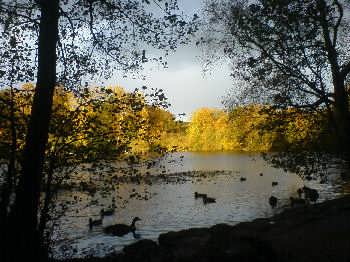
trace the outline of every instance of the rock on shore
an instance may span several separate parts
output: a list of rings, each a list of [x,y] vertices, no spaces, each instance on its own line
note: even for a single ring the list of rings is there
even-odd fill
[[[251,261],[283,261],[308,262],[315,261],[319,262],[328,261],[346,262],[350,261],[350,196],[310,206],[286,210],[282,213],[271,218],[263,219],[257,219],[251,222],[245,222],[234,226],[219,224],[209,228],[197,228],[174,232],[170,232],[160,235],[158,243],[151,240],[142,240],[125,248],[123,253],[109,257],[102,258],[76,259],[66,261],[85,262],[123,262],[158,262],[162,261],[169,262],[181,262],[194,261],[198,262],[221,261],[236,261],[240,262]]]

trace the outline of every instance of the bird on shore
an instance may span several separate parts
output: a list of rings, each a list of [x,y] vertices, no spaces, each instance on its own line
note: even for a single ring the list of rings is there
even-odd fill
[[[199,198],[206,198],[207,196],[207,194],[204,194],[196,192],[195,191],[194,196],[196,199]]]
[[[120,237],[130,233],[130,232],[134,233],[136,229],[136,222],[142,220],[138,217],[135,217],[132,221],[131,225],[121,224],[117,224],[108,226],[104,228],[104,232],[107,234],[109,234]]]
[[[114,214],[115,213],[115,209],[111,208],[106,210],[102,209],[101,209],[100,213],[102,217],[106,216],[110,216]]]
[[[277,186],[278,184],[278,182],[274,181],[272,182],[272,186]]]
[[[91,218],[89,218],[89,226],[90,230],[95,226],[97,226],[102,225],[103,221],[103,220],[102,216],[101,219],[94,220]]]
[[[203,197],[203,203],[205,204],[212,203],[216,203],[216,199],[214,198],[209,197],[205,196],[207,197]]]
[[[269,198],[269,204],[270,204],[272,208],[276,207],[278,200],[276,197],[272,196]]]

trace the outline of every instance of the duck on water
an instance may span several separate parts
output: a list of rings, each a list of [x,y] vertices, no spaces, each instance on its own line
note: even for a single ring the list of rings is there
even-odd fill
[[[216,203],[216,199],[214,198],[209,197],[205,196],[207,197],[203,197],[203,203],[206,204],[212,203]]]
[[[132,221],[131,225],[121,224],[117,224],[108,226],[104,228],[104,232],[111,235],[118,236],[120,237],[125,235],[131,233],[135,234],[136,226],[136,222],[142,220],[138,217],[135,217]]]
[[[206,198],[207,196],[207,194],[206,194],[195,192],[194,195],[195,199],[200,198]]]

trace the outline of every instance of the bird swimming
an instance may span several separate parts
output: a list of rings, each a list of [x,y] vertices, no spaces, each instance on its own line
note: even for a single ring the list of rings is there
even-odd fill
[[[274,181],[272,182],[272,186],[277,186],[278,184],[278,182]]]
[[[203,197],[203,203],[205,204],[212,203],[216,203],[216,199],[214,198],[209,197],[205,196],[207,197]]]
[[[110,234],[116,236],[123,236],[131,232],[134,233],[136,229],[136,225],[135,224],[136,222],[142,220],[138,217],[135,217],[132,221],[131,225],[121,224],[117,224],[108,226],[104,228],[104,232],[107,234]]]
[[[244,177],[240,177],[240,181],[242,182],[248,180]]]
[[[207,194],[204,194],[196,192],[194,194],[195,199],[196,198],[203,198],[207,197]]]

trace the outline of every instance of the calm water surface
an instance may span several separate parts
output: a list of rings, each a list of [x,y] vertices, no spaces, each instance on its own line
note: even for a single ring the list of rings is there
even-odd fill
[[[269,217],[287,207],[289,196],[295,196],[298,188],[304,186],[304,181],[294,174],[270,167],[259,155],[254,155],[231,153],[176,153],[158,163],[166,168],[167,173],[172,173],[190,171],[206,171],[225,170],[230,172],[216,174],[212,173],[206,178],[190,178],[181,183],[169,183],[161,182],[150,185],[140,184],[121,184],[116,194],[117,204],[115,215],[104,218],[103,226],[95,227],[90,231],[88,225],[89,217],[97,219],[101,208],[111,204],[111,197],[106,198],[95,196],[93,200],[89,194],[82,192],[70,194],[63,192],[58,195],[59,200],[71,201],[74,197],[80,199],[79,203],[70,206],[65,215],[59,222],[60,226],[57,231],[55,236],[58,240],[55,250],[55,256],[59,257],[63,255],[84,256],[90,254],[97,256],[101,256],[112,251],[121,250],[125,245],[138,241],[130,234],[123,237],[108,236],[103,233],[103,227],[109,225],[117,223],[124,223],[129,224],[132,218],[138,216],[143,220],[137,223],[137,233],[140,239],[156,239],[161,233],[195,227],[205,227],[220,223],[236,224],[243,221],[248,221],[260,217]],[[305,182],[308,186],[318,189],[320,193],[320,202],[344,194],[344,188],[338,185],[336,170],[326,185],[314,181]],[[194,199],[194,191],[205,193],[212,197],[216,198],[216,203],[204,205],[201,199]],[[277,208],[272,209],[268,203],[268,198],[273,195],[280,199]],[[146,196],[148,200],[138,200],[128,196],[134,192]],[[278,185],[274,187],[271,186],[272,181],[277,181]],[[247,181],[241,182],[239,177],[246,177]],[[98,198],[98,203],[91,204],[96,198]],[[150,172],[159,172],[156,167]],[[258,175],[263,172],[263,176]]]

